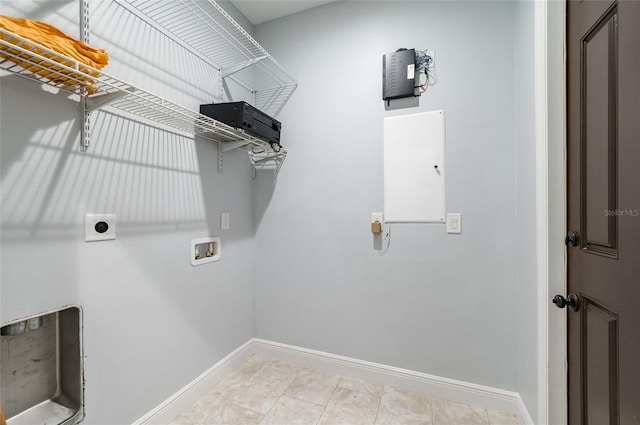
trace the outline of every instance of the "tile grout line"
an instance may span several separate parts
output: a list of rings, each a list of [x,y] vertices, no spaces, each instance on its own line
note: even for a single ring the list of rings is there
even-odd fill
[[[323,407],[324,409],[325,405],[314,402],[297,397],[287,395],[287,397],[293,399],[304,402],[312,404],[316,406]]]
[[[335,386],[327,402],[324,406],[323,410],[317,421],[315,425],[318,425],[320,422],[323,416],[326,411],[326,409],[333,397],[336,391],[339,387],[339,385],[338,385],[343,376],[344,375],[339,375],[340,377],[339,381],[338,379],[338,384]]]
[[[233,402],[229,402],[229,400],[234,393],[238,393],[243,387],[243,385],[250,381],[254,376],[258,374],[258,372],[262,370],[267,364],[265,363],[259,367],[248,377],[243,379],[243,381],[227,396],[222,399],[222,404],[228,404],[236,407],[242,409],[250,411],[255,413],[259,415],[263,415],[259,423],[262,423],[266,415],[249,408],[239,405]]]
[[[491,425],[491,421],[488,414],[487,409],[483,408],[483,412],[485,416],[486,422],[487,425]]]
[[[432,396],[429,397],[430,401],[430,405],[431,419],[431,425],[435,425],[435,421],[434,404],[434,397]]]
[[[350,388],[342,386],[341,387],[339,383],[342,381],[339,381],[337,386],[343,389],[349,390],[350,391],[357,392],[357,393],[369,396],[373,398],[382,398],[382,394],[380,397],[376,397],[374,394],[365,392],[364,391],[360,391],[357,389]],[[383,385],[383,393],[386,386],[382,384],[379,385]],[[340,375],[342,379],[342,377],[345,375]]]
[[[252,412],[258,415],[262,415],[263,417],[260,421],[261,423],[265,415],[252,409],[240,405],[234,402],[230,401],[231,397],[235,394],[241,391],[246,383],[250,381],[256,374],[266,366],[266,364],[263,364],[254,371],[252,371],[253,373],[247,377],[243,378],[234,389],[220,399],[217,404],[220,406],[232,406],[239,409]],[[205,425],[205,424],[198,422],[198,425]],[[218,386],[221,383],[219,382],[214,388]],[[244,363],[246,366],[247,362]]]
[[[300,375],[303,371],[303,367],[300,367],[300,369],[296,375],[287,386],[279,396],[278,398],[268,411],[263,417],[259,423],[262,423],[270,412],[272,411],[274,407],[281,399],[285,394],[286,392]],[[290,363],[287,363],[296,366],[298,366]]]
[[[376,425],[377,423],[378,417],[380,413],[381,404],[382,398],[384,395],[384,391],[386,387],[386,385],[384,385],[382,391],[381,397],[379,399],[378,406],[376,410],[376,414],[375,416],[373,425]]]

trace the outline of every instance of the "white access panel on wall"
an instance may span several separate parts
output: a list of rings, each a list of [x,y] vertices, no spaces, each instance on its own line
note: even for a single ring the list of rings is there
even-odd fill
[[[384,214],[386,222],[433,222],[442,223],[446,222],[445,196],[445,116],[443,110],[384,118]]]

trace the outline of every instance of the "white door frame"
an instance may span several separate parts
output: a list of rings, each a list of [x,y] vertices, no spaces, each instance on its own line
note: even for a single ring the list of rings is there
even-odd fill
[[[565,2],[556,0],[539,0],[535,2],[534,17],[535,44],[534,48],[535,64],[534,74],[535,84],[536,176],[536,223],[537,249],[536,253],[538,292],[537,302],[538,326],[538,391],[537,422],[541,424],[567,424],[566,336],[566,315],[564,311],[550,307],[552,294],[566,294],[566,266],[563,236],[566,231],[566,199],[565,172],[566,168],[565,141]]]

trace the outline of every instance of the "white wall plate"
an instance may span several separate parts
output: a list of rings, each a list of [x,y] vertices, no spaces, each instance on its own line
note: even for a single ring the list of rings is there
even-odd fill
[[[461,213],[448,213],[447,216],[447,233],[454,234],[460,234],[461,232]]]
[[[116,214],[85,214],[85,242],[94,241],[112,240],[116,239]]]

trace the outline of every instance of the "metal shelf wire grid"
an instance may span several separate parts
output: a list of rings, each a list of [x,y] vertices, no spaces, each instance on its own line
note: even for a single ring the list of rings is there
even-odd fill
[[[168,1],[146,0],[115,0],[116,3],[125,8],[147,23],[171,38],[176,42],[220,71],[223,78],[229,78],[254,95],[254,106],[273,117],[277,115],[298,86],[296,80],[218,4],[212,0],[188,0]]]
[[[274,160],[278,169],[287,154],[285,150],[275,153],[268,143],[220,122],[131,85],[107,74],[4,29],[0,27],[0,69],[30,79],[53,86],[57,88],[83,97],[85,106],[89,112],[107,104],[125,112],[192,134],[229,145],[229,148],[243,147],[251,152],[256,149],[265,152],[268,160]]]

